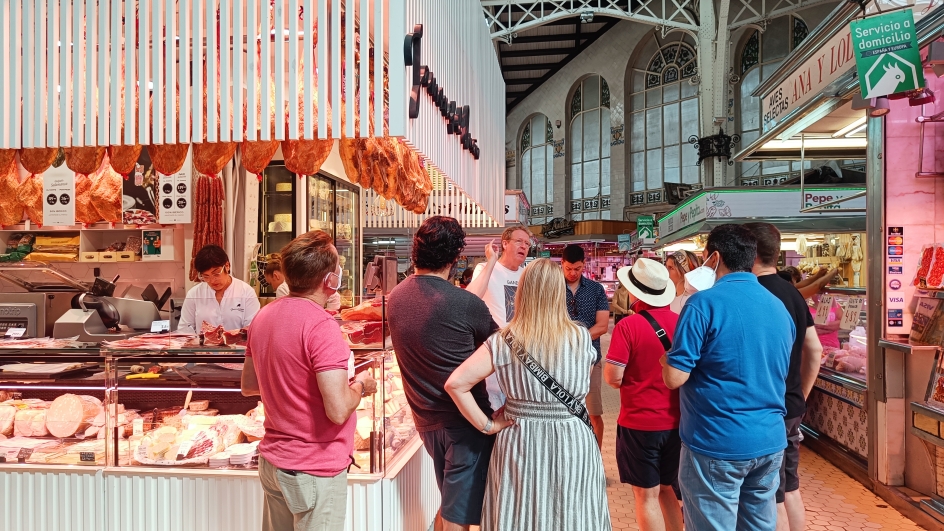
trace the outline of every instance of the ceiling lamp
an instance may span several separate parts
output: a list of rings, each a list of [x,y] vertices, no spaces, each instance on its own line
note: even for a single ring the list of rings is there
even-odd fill
[[[909,99],[909,105],[913,107],[933,103],[935,102],[935,97],[932,91],[927,88],[921,88],[913,91],[909,91],[908,95]]]
[[[833,138],[837,138],[845,136],[855,131],[866,124],[867,117],[863,116],[846,126],[841,129],[832,135]]]

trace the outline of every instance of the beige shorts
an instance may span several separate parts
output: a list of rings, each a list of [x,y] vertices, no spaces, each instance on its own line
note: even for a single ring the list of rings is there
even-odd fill
[[[603,416],[603,410],[601,393],[602,383],[602,360],[592,368],[590,378],[590,386],[586,401],[588,414],[592,416]]]
[[[347,471],[343,472],[334,477],[318,477],[301,472],[289,473],[278,468],[266,461],[260,454],[258,472],[264,493],[264,499],[262,531],[343,531],[346,517],[347,499]]]

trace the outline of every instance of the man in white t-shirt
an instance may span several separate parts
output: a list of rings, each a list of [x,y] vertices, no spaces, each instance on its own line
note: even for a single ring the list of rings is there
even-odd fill
[[[515,297],[518,285],[524,270],[523,266],[531,246],[531,233],[523,226],[509,226],[502,234],[500,246],[500,257],[493,239],[486,248],[487,262],[476,266],[471,283],[467,287],[468,291],[482,298],[488,307],[493,319],[503,329],[513,317]],[[505,398],[499,387],[496,375],[492,374],[486,381],[491,406],[496,411],[504,404]]]

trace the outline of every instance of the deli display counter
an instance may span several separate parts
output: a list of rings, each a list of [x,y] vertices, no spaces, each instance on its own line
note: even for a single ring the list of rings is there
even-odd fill
[[[257,397],[244,397],[239,387],[244,358],[244,346],[208,346],[195,336],[147,334],[94,347],[68,340],[30,340],[17,347],[12,340],[0,341],[0,471],[7,477],[0,485],[0,500],[15,500],[0,518],[1,530],[35,528],[21,524],[40,517],[78,521],[74,529],[144,529],[148,528],[253,530],[260,525],[263,494],[256,474],[259,442],[264,435],[265,406]],[[394,351],[352,346],[353,372],[370,371],[379,384],[377,394],[364,398],[356,413],[358,419],[349,477],[347,529],[381,529],[384,521],[415,522],[427,518],[415,500],[436,490],[430,459],[421,447],[405,398]]]

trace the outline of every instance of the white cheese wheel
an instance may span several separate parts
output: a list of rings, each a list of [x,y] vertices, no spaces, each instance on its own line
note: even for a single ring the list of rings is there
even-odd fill
[[[91,425],[102,410],[101,402],[93,397],[84,395],[64,394],[55,399],[50,407],[46,416],[46,427],[53,436],[63,438],[71,437],[79,432],[83,432]]]
[[[292,214],[274,214],[274,221],[279,222],[283,222],[291,224],[293,219],[293,218]]]
[[[4,435],[8,436],[12,434],[14,422],[17,410],[13,406],[5,405],[0,405],[0,435]]]

